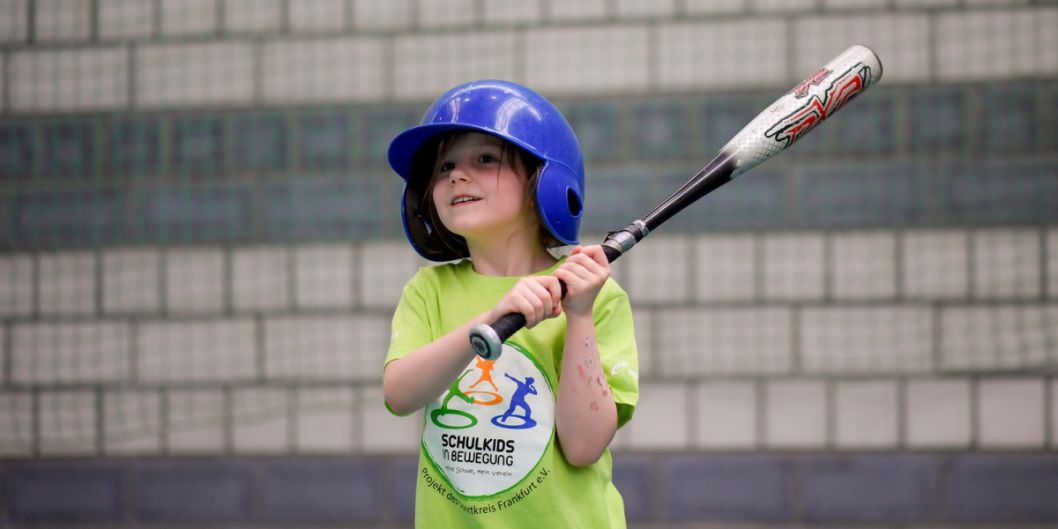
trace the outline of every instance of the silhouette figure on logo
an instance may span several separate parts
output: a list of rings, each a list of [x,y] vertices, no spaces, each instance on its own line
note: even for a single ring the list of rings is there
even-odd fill
[[[526,401],[526,395],[537,395],[538,393],[534,385],[534,377],[526,377],[524,381],[515,378],[506,373],[505,377],[515,382],[517,388],[511,398],[509,408],[501,415],[493,417],[490,421],[495,425],[503,428],[512,429],[526,429],[534,427],[537,423],[531,416],[531,409]],[[524,415],[515,415],[515,410],[520,408],[524,411]],[[520,422],[516,421],[512,424],[511,418],[520,420]]]
[[[465,391],[465,395],[487,395],[493,397],[489,400],[480,400],[474,396],[473,404],[488,406],[496,405],[503,401],[503,396],[498,393],[499,388],[495,383],[492,377],[492,372],[495,366],[495,360],[485,360],[477,356],[475,367],[481,370],[481,374],[478,380],[468,387],[471,391]],[[493,387],[493,391],[487,391],[475,390],[473,389],[483,382],[486,382]]]
[[[457,397],[469,404],[473,404],[474,400],[459,389],[459,383],[471,370],[467,369],[452,384],[449,388],[448,394],[442,402],[441,407],[432,411],[430,415],[432,421],[437,427],[448,429],[462,429],[469,428],[477,424],[477,420],[471,413],[456,409],[448,409],[448,402],[453,398]],[[454,415],[462,417],[470,421],[463,425],[453,425],[442,423],[439,418],[448,415]]]

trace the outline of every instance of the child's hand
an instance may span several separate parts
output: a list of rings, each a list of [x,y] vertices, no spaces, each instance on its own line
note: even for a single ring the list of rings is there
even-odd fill
[[[556,316],[561,313],[562,308],[561,299],[561,288],[558,278],[550,276],[529,276],[521,278],[494,308],[490,321],[494,321],[500,317],[509,313],[520,313],[526,318],[526,328],[532,328],[541,321]]]
[[[595,298],[610,275],[609,262],[600,244],[586,247],[575,247],[567,260],[555,271],[554,276],[563,281],[567,288],[567,294],[562,303],[562,307],[566,312],[568,316],[591,316]]]

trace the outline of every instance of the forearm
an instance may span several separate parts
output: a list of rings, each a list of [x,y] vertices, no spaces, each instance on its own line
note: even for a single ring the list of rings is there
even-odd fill
[[[487,320],[484,314],[433,342],[403,357],[391,362],[386,366],[383,377],[383,391],[385,400],[393,411],[399,414],[411,413],[425,406],[446,391],[452,383],[467,367],[475,355],[468,341],[469,330],[472,325]]]
[[[594,324],[590,315],[586,317],[567,317],[567,333],[563,356],[556,408],[556,425],[558,436],[567,459],[574,466],[584,466],[594,463],[602,454],[613,438],[617,427],[617,414],[616,405],[602,366],[595,336]]]

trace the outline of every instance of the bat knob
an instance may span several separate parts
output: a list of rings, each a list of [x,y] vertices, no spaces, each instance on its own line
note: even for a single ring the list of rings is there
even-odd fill
[[[470,342],[473,349],[478,356],[485,360],[494,360],[498,358],[502,351],[502,341],[499,336],[493,328],[487,324],[481,323],[472,327],[470,333]]]

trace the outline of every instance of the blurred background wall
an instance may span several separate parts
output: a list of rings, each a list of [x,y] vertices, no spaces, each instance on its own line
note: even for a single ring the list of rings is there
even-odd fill
[[[682,213],[614,267],[632,298],[640,347],[641,399],[635,418],[614,441],[615,471],[632,527],[870,527],[1053,526],[1058,519],[1058,3],[1032,0],[0,0],[0,527],[409,527],[421,418],[393,418],[382,406],[380,378],[391,313],[403,284],[421,264],[402,236],[398,211],[400,182],[384,162],[391,136],[417,121],[431,100],[453,84],[487,76],[522,81],[557,102],[579,135],[589,172],[583,241],[591,242],[644,213],[696,170],[763,107],[854,42],[871,46],[884,62],[883,82],[790,150]]]

